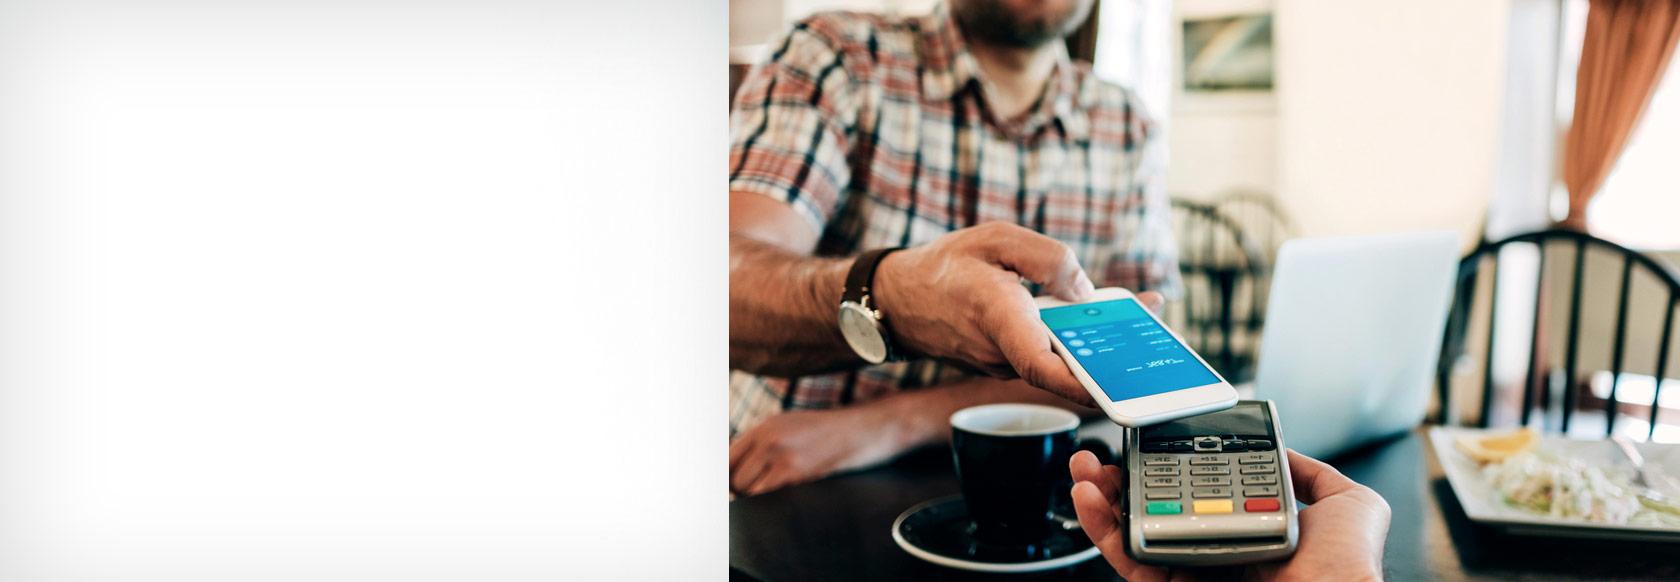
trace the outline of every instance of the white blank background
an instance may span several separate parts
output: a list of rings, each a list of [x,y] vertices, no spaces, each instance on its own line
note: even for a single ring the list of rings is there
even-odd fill
[[[216,2],[0,0],[0,580],[420,580],[685,579],[725,575],[725,199],[724,2]]]

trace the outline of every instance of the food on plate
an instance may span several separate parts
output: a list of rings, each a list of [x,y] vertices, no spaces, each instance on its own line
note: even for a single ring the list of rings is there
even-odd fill
[[[1672,500],[1665,498],[1660,501],[1657,499],[1643,496],[1639,498],[1642,505],[1653,512],[1659,512],[1663,515],[1653,517],[1660,521],[1669,521],[1680,522],[1680,504]]]
[[[1604,468],[1554,456],[1540,451],[1524,451],[1485,466],[1483,473],[1505,502],[1517,508],[1558,518],[1583,519],[1587,521],[1614,524],[1626,524],[1643,506],[1636,492],[1627,484],[1625,476],[1608,473]]]
[[[1538,442],[1538,434],[1532,428],[1524,427],[1512,432],[1487,435],[1460,435],[1454,441],[1455,447],[1462,453],[1481,464],[1499,462],[1534,448]]]
[[[1640,485],[1634,467],[1606,443],[1560,438],[1542,438],[1535,430],[1526,428],[1509,431],[1455,431],[1446,433],[1448,441],[1436,440],[1438,447],[1450,441],[1457,454],[1442,460],[1449,474],[1479,473],[1479,482],[1472,491],[1510,509],[1544,518],[1620,527],[1680,530],[1680,495]],[[1659,463],[1647,465],[1648,474],[1667,469],[1659,460],[1669,456],[1658,454]],[[1455,490],[1462,496],[1468,493],[1460,487],[1460,477],[1453,477]]]

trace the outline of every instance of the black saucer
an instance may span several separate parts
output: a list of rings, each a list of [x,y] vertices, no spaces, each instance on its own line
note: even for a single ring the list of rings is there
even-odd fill
[[[1001,546],[979,542],[973,535],[974,526],[962,497],[958,495],[928,501],[909,508],[894,521],[892,534],[894,541],[908,553],[926,561],[949,567],[974,571],[1005,573],[1034,572],[1061,568],[1077,564],[1100,554],[1074,518],[1060,517],[1061,525],[1038,543],[1019,546]]]

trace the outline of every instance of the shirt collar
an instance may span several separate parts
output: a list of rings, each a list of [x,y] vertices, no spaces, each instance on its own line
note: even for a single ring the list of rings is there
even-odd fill
[[[929,100],[946,100],[972,85],[979,89],[982,72],[952,17],[945,2],[940,2],[929,17],[929,33],[922,36],[923,70],[921,79],[924,95]],[[1056,47],[1056,62],[1043,97],[1035,111],[1029,113],[1021,125],[1028,131],[1050,121],[1059,122],[1065,134],[1073,139],[1085,139],[1088,131],[1088,120],[1084,111],[1089,99],[1087,88],[1081,87],[1077,67],[1069,57],[1064,44],[1057,42]]]

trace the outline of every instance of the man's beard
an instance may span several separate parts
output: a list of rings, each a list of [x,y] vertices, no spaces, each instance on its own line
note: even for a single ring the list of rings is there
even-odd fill
[[[965,34],[991,44],[1017,48],[1036,48],[1069,35],[1081,25],[1089,14],[1092,4],[1089,0],[1077,0],[1064,14],[1047,16],[1042,18],[1023,18],[1008,7],[1000,0],[954,0],[951,7],[951,13]]]

